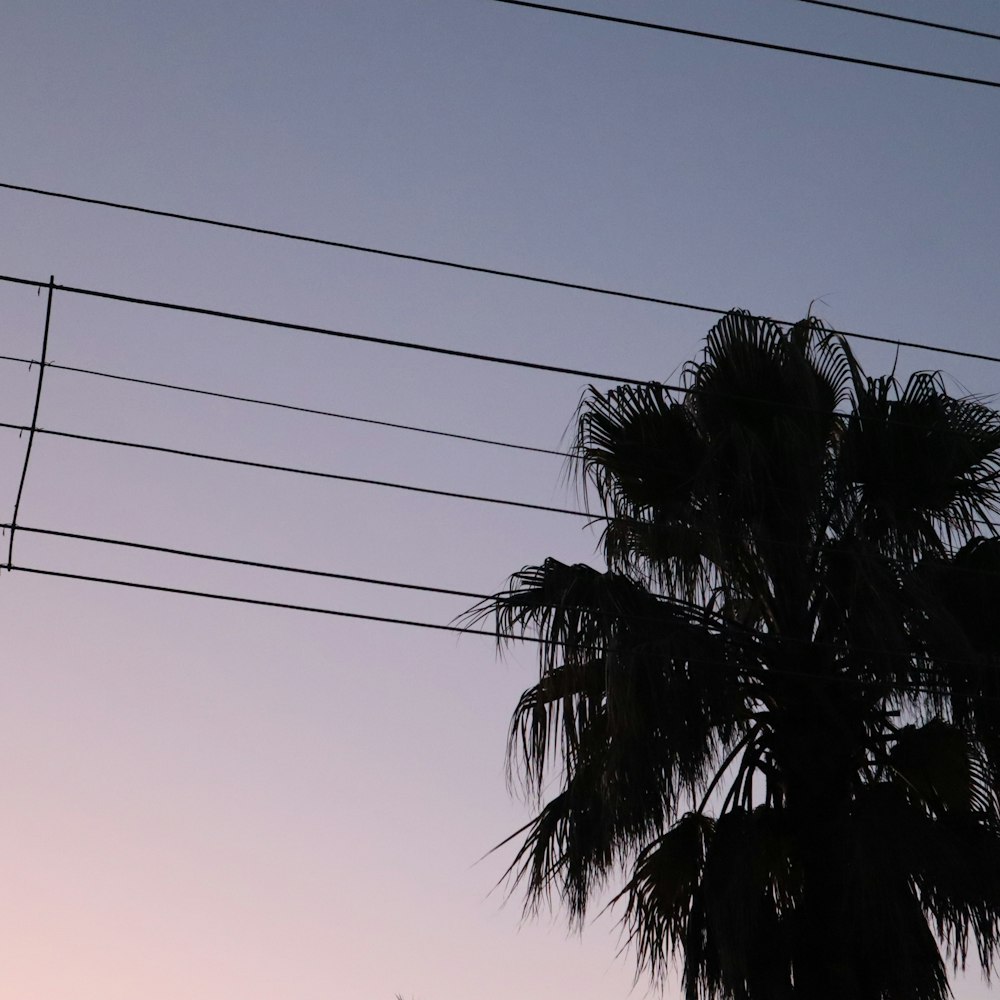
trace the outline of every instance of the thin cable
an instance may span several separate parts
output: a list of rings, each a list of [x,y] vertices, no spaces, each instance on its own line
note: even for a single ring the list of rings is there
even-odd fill
[[[233,401],[248,403],[337,419],[444,437],[474,443],[551,455],[568,459],[579,459],[579,454],[536,446],[509,442],[365,417],[338,413],[299,405],[147,379],[51,362],[44,362],[49,368],[96,377]],[[805,413],[827,413],[816,407],[779,400],[764,400],[758,397],[728,392],[718,392],[667,382],[648,382],[643,384],[686,395],[704,395],[759,404],[763,402],[776,408]],[[0,361],[26,364],[30,367],[41,362],[35,359],[0,354]],[[850,421],[864,419],[858,412],[833,411],[831,415]],[[926,431],[926,427],[890,417],[889,424]],[[961,436],[961,431],[950,432]]]
[[[579,455],[575,453],[478,437],[452,432],[310,408],[297,405],[129,376],[97,370],[46,362],[47,367],[59,370],[227,400],[254,404],[297,412],[432,435],[469,442],[551,455],[567,459],[579,459]],[[709,392],[696,387],[664,382],[655,384],[662,388],[679,394],[710,395],[714,397],[751,402],[757,404],[763,402],[776,408],[805,413],[827,413],[815,407],[778,400],[765,400],[755,397],[732,393]],[[36,359],[0,354],[0,360],[31,365],[40,364]],[[847,420],[864,419],[858,412],[833,411],[831,415]],[[893,418],[887,423],[897,426],[925,430],[923,426]],[[961,431],[950,431],[961,437]]]
[[[544,277],[439,258],[391,250],[222,220],[85,196],[77,195],[4,182],[0,182],[0,189],[4,189],[59,199],[238,231],[390,258],[562,288],[707,313],[722,314],[725,310],[637,293]]]
[[[524,0],[493,0],[493,2],[537,10],[574,16],[593,20],[649,29],[658,31],[774,51],[921,76],[1000,89],[1000,81],[977,78],[825,52],[690,29],[686,29],[655,22],[648,22]]]
[[[38,427],[36,434],[171,455],[219,463],[336,481],[375,486],[440,497],[568,515],[592,521],[601,520],[606,518],[578,510],[509,499],[470,494],[303,468],[210,454],[170,447],[43,428]],[[12,423],[0,422],[0,428],[23,430],[28,428]]]
[[[373,486],[459,500],[552,513],[583,519],[593,523],[613,520],[609,515],[524,501],[451,491],[292,466],[197,452],[191,450],[37,427],[36,433],[41,435],[188,458],[217,463],[348,483]],[[0,421],[0,428],[22,431],[28,427]],[[993,527],[989,521],[973,519],[974,523]]]
[[[549,505],[444,490],[264,462],[196,452],[190,450],[36,427],[35,433],[74,440],[153,452],[285,473],[374,486],[483,503],[556,513],[588,519],[593,523],[610,520],[608,515]],[[260,402],[252,399],[161,383],[149,383],[145,380],[108,374],[108,377],[208,395],[248,402]],[[47,366],[94,375],[106,375],[98,371],[58,365],[46,361]],[[0,422],[0,428],[22,432],[31,428],[19,424]],[[0,359],[22,363],[34,363],[30,359],[0,354]],[[689,387],[664,384],[664,388],[686,393],[698,391]],[[510,445],[531,450],[559,454],[571,459],[577,456],[526,446]],[[501,444],[487,439],[476,439],[444,432],[431,432],[494,444]],[[864,419],[856,413],[838,413],[834,415],[847,419]],[[972,519],[974,523],[996,530],[991,522],[981,519]],[[812,412],[820,412],[808,407],[782,403],[780,405]],[[403,429],[420,430],[406,425],[389,424]],[[730,394],[724,394],[729,398],[743,398]],[[905,423],[897,421],[900,426],[912,426]],[[269,405],[284,406],[288,404],[275,403]],[[367,422],[382,423],[362,418]]]
[[[649,380],[553,365],[421,343],[354,333],[330,328],[271,319],[209,308],[137,297],[66,285],[54,285],[57,291],[83,296],[189,314],[207,316],[274,328],[307,333],[396,348],[551,373],[568,375],[601,381],[610,381],[641,385],[649,385]],[[0,280],[35,287],[38,282],[0,274]]]
[[[53,297],[54,276],[50,276],[47,299],[41,357],[33,411],[20,479],[11,519],[7,563],[8,570],[11,568],[18,513],[22,497],[33,443],[36,431],[44,373],[45,373],[48,341]]]
[[[468,635],[484,636],[499,642],[523,642],[536,645],[553,645],[543,638],[519,633],[505,633],[449,624],[442,624],[410,619],[346,611],[318,606],[276,601],[156,584],[39,568],[15,564],[9,568],[11,572],[19,572],[83,582],[90,582],[133,589],[208,599],[233,603],[315,614]],[[867,686],[870,682],[863,679],[837,675],[819,678],[807,672],[786,668],[767,668],[766,675],[800,676],[818,680]],[[946,686],[924,687],[913,685],[909,690],[916,693],[947,697],[952,693]],[[983,695],[979,698],[984,701],[1000,701],[995,697]],[[962,665],[967,661],[948,661],[956,665]]]
[[[57,370],[214,398],[251,404],[294,412],[424,434],[503,448],[551,455],[566,458],[572,457],[569,453],[552,449],[497,440],[441,430],[330,411],[277,401],[251,397],[130,376],[93,369],[47,362],[47,367]],[[39,363],[33,359],[0,354],[0,361],[20,362],[30,365]]]
[[[0,188],[193,222],[392,257],[558,287],[724,316],[729,310],[613,289],[465,264],[422,256],[360,246],[235,223],[223,222],[195,216],[0,182]],[[61,290],[165,308],[187,309],[205,314],[336,336],[343,336],[423,349],[419,345],[399,344],[335,331],[182,306],[59,286]],[[849,338],[999,363],[1000,357],[958,350],[919,342],[902,340],[831,328],[827,332]],[[0,274],[0,281],[42,288],[45,283]],[[590,377],[589,373],[529,364],[526,366],[568,374],[580,374]],[[632,382],[641,385],[641,380],[601,375],[602,380]],[[793,321],[754,316],[768,319],[780,326],[793,326]],[[488,358],[499,363],[505,363],[502,359]],[[488,360],[482,356],[476,356],[476,360]]]
[[[144,298],[67,285],[55,285],[55,291],[166,310],[225,319],[268,327],[308,333],[483,362],[551,373],[569,375],[600,381],[618,382],[639,385],[651,385],[651,380],[541,363],[408,341],[380,337],[184,304]],[[1000,364],[1000,356],[959,350],[925,343],[824,327],[825,333],[871,342]],[[39,288],[47,287],[44,282],[0,274],[0,281]],[[779,326],[793,326],[790,321],[758,316],[750,316],[754,319],[766,319]],[[706,309],[724,316],[728,310]]]
[[[411,584],[374,578],[305,569],[129,541],[48,529],[21,527],[22,531],[43,535],[90,542],[255,568],[338,579],[353,582],[471,598],[482,601],[492,601],[503,594],[488,595],[426,585]],[[478,633],[496,637],[500,639],[559,645],[541,637],[534,637],[519,633],[502,633],[494,631]],[[812,672],[767,666],[767,672],[773,674],[808,677],[816,677]],[[803,645],[842,652],[844,647],[838,643],[800,640]],[[301,610],[322,610],[276,602],[258,602],[251,599],[232,598],[245,603],[258,603]],[[197,596],[214,596],[200,592],[150,585],[136,585],[144,587]],[[481,622],[489,617],[489,609],[483,608],[466,617],[471,622]],[[110,583],[123,582],[102,578],[86,577],[54,572],[49,574]],[[855,645],[853,651],[885,655],[887,651],[873,647],[859,647]],[[982,665],[973,661],[947,660],[950,665]],[[865,681],[834,675],[830,680],[860,683]],[[405,620],[376,617],[372,619],[413,625]],[[710,627],[718,623],[701,611],[706,626]],[[933,677],[941,671],[925,667],[923,671]],[[751,631],[747,638],[765,639],[769,638]],[[330,611],[329,614],[342,614],[348,617],[373,617]],[[476,632],[472,629],[452,627],[453,630]],[[675,602],[668,598],[658,598],[668,604]],[[686,612],[694,609],[681,602]],[[11,524],[0,524],[0,529],[7,529]],[[425,627],[442,628],[425,623]],[[932,694],[931,689],[918,689]],[[230,599],[218,594],[221,599]]]
[[[359,613],[321,607],[237,596],[161,585],[52,570],[14,564],[9,571],[34,574],[80,581],[93,582],[130,588],[243,604],[384,623],[463,634],[481,635],[496,639],[505,637],[493,632],[465,628],[460,626],[433,623],[422,621]],[[521,636],[511,636],[509,637],[522,642]],[[523,637],[523,641],[534,641],[530,637]]]
[[[110,545],[234,565],[319,577],[465,597],[481,600],[488,599],[493,595],[422,585],[412,584],[264,562],[236,557],[231,557],[157,545],[48,529],[18,526],[18,530],[43,535]],[[543,510],[580,517],[586,517],[595,522],[611,520],[608,516],[545,506]],[[444,494],[457,499],[478,499],[484,502],[523,506],[520,502],[485,497],[473,498],[466,494]],[[155,451],[162,450],[155,446],[136,445],[81,436],[85,440]],[[361,480],[367,484],[402,488],[423,492],[423,488]],[[799,550],[798,545],[771,539],[770,546]],[[996,530],[992,522],[973,518],[973,523]],[[242,462],[207,455],[208,460]],[[744,539],[743,533],[726,533],[727,537]],[[274,471],[286,471],[283,467],[263,466]],[[39,427],[38,432],[66,436],[58,432],[47,432]],[[5,429],[19,429],[14,425],[0,424]],[[0,529],[7,530],[10,524],[0,524]],[[245,463],[259,468],[261,463]],[[535,510],[535,505],[525,505]],[[192,457],[203,457],[195,453]]]
[[[450,624],[441,624],[415,620],[345,611],[321,607],[237,596],[177,587],[38,568],[14,564],[9,570],[13,572],[21,572],[79,581],[92,582],[129,588],[258,606],[406,626],[460,634],[485,636],[498,641],[524,642],[537,645],[546,645],[548,641],[539,637],[516,633],[502,633],[496,630],[491,631]]]
[[[875,10],[822,0],[798,0],[800,2],[888,20],[989,39],[1000,41],[1000,34],[990,33],[947,24],[903,16]]]
[[[224,564],[349,582],[480,600],[489,600],[492,595],[456,589],[394,581],[384,579],[278,564],[243,558],[226,556],[108,537],[19,525],[19,531],[45,536],[119,547]]]

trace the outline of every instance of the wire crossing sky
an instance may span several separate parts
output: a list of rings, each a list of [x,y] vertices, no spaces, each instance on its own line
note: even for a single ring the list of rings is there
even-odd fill
[[[759,40],[701,31],[649,21],[642,21],[585,10],[521,0],[491,0],[494,2],[536,10],[586,18],[613,24],[637,27],[707,40],[746,46],[811,58],[822,59],[894,72],[909,74],[1000,89],[1000,81],[970,77],[916,67],[773,43]]]
[[[535,283],[571,290],[582,291],[722,316],[726,310],[714,307],[667,299],[630,292],[484,267],[470,264],[339,242],[325,239],[164,211],[98,199],[47,191],[0,182],[0,188],[36,194],[178,220],[221,227],[254,234],[271,236],[411,261]],[[1000,362],[1000,357],[961,351],[941,345],[881,337],[871,334],[833,329],[832,331],[847,337],[984,360]],[[197,307],[174,304],[149,302],[140,299],[88,289],[76,289],[69,286],[57,286],[62,290],[84,294],[89,294],[152,305],[196,311]],[[0,280],[39,286],[37,281],[1,275]],[[615,376],[592,376],[620,381],[641,381]],[[213,314],[235,318],[236,314],[218,312]],[[794,321],[775,319],[779,324],[788,325]],[[295,324],[281,324],[293,329]],[[572,371],[573,374],[589,374]]]
[[[978,31],[958,26],[904,16],[892,13],[822,0],[796,0],[799,2],[846,12],[944,31],[957,33],[970,36],[1000,41],[1000,34],[990,32]]]

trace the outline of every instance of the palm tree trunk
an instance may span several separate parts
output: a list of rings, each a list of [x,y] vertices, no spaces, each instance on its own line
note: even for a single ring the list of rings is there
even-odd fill
[[[803,892],[797,914],[793,961],[796,997],[802,1000],[850,1000],[860,994],[854,975],[849,932],[851,918],[846,892],[847,861],[844,848],[845,811],[837,804],[828,800],[823,802],[800,801],[798,823]]]
[[[803,892],[796,910],[793,964],[796,997],[805,1000],[851,1000],[859,994],[850,942],[851,917],[848,891],[849,878],[846,835],[850,817],[852,763],[840,716],[823,690],[825,686],[818,678],[810,678],[805,684],[808,694],[787,718],[784,744],[788,749],[784,769],[786,777],[788,818],[793,829]]]

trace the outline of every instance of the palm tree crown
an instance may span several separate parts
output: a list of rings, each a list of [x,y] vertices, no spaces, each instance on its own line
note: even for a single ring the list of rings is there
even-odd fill
[[[702,357],[686,369],[683,393],[655,383],[588,392],[578,412],[577,462],[602,505],[604,571],[550,561],[521,570],[479,613],[496,615],[498,632],[540,637],[540,679],[522,695],[513,716],[508,749],[509,770],[538,800],[538,813],[526,828],[510,875],[526,887],[529,910],[555,891],[577,922],[610,879],[624,872],[623,923],[641,968],[659,978],[677,957],[687,998],[933,1000],[949,996],[947,960],[963,966],[971,938],[987,971],[1000,943],[1000,628],[1000,544],[988,522],[1000,505],[1000,416],[977,399],[950,397],[939,374],[868,378],[844,341],[810,318],[789,329],[734,310],[711,331]]]

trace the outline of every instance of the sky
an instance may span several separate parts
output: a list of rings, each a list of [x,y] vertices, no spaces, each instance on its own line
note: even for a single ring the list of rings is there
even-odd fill
[[[1000,309],[999,91],[472,0],[344,0],[292,4],[6,1],[0,45],[0,181],[722,308],[740,307],[787,320],[812,312],[842,329],[996,355]],[[558,908],[527,922],[500,886],[512,849],[487,853],[531,815],[503,780],[507,720],[536,669],[530,648],[499,653],[488,638],[19,573],[0,574],[5,661],[0,676],[0,995],[21,1000],[391,1000],[396,993],[417,1000],[608,1000],[641,995],[611,912],[572,934]],[[712,315],[140,215],[0,189],[0,274],[58,284],[638,378],[673,379],[698,352]],[[41,435],[34,438],[18,524],[486,594],[502,588],[511,572],[548,557],[595,562],[596,533],[578,518]],[[66,365],[558,450],[588,379],[516,369],[57,291],[52,306],[47,359]],[[566,508],[580,502],[560,458],[47,369],[38,427]],[[579,9],[1000,80],[1000,44],[783,0],[574,0]],[[17,532],[14,565],[445,624],[469,609],[470,599],[236,567]],[[958,389],[988,395],[1000,389],[997,364],[857,341],[857,353],[872,372],[944,368]],[[41,353],[47,295],[31,286],[0,282],[0,352],[33,359]],[[879,9],[1000,33],[1000,11],[982,0],[880,0]],[[30,424],[39,368],[0,361],[0,422]],[[11,519],[28,435],[0,430],[0,520]],[[976,970],[955,981],[958,1000],[987,996]]]

